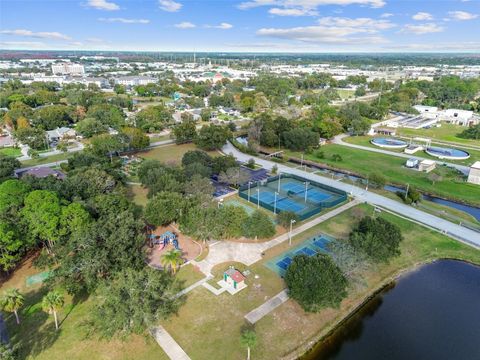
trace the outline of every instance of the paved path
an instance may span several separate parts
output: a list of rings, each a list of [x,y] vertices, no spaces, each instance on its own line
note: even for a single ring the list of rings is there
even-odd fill
[[[171,360],[190,360],[190,358],[185,352],[171,336],[161,325],[159,325],[151,330],[152,335],[160,346]]]
[[[379,206],[436,229],[455,239],[463,242],[475,247],[480,248],[480,234],[467,228],[452,223],[448,221],[424,212],[413,207],[371,192],[365,190],[354,185],[348,184],[315,174],[307,172],[267,160],[260,158],[255,158],[257,163],[267,169],[271,169],[273,166],[277,166],[278,170],[283,173],[288,173],[303,177],[310,180],[341,189],[354,196],[357,200]],[[233,154],[239,161],[247,161],[253,156],[244,154],[229,143],[222,148],[225,154]]]
[[[254,324],[269,313],[289,299],[287,290],[285,289],[278,294],[273,297],[252,311],[245,315],[245,319],[252,324]]]
[[[384,154],[408,159],[413,158],[417,159],[420,161],[427,158],[408,154],[395,152],[378,148],[379,149],[366,146],[358,145],[349,143],[342,140],[350,135],[342,134],[333,138],[332,142],[336,144],[353,148],[363,150]],[[466,175],[468,175],[470,170],[469,166],[458,165],[460,164],[449,163],[442,160],[434,160],[438,165],[442,165],[446,164],[450,167],[455,168],[460,171]]]
[[[208,256],[203,260],[199,262],[191,262],[207,275],[211,275],[211,270],[215,265],[226,262],[235,261],[240,262],[248,266],[262,259],[262,253],[271,248],[289,239],[289,234],[288,232],[266,242],[256,243],[246,243],[226,241],[220,241],[210,245]],[[322,222],[327,220],[356,205],[359,202],[352,201],[316,218],[293,229],[292,236],[293,237]]]
[[[205,285],[207,282],[208,281],[214,277],[210,275],[209,275],[204,278],[198,281],[179,292],[174,296],[177,298],[188,293],[194,289],[202,285]]]

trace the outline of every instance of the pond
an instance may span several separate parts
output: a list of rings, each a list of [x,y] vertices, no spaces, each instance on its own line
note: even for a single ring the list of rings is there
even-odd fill
[[[398,360],[410,359],[463,360],[480,359],[480,267],[458,261],[442,260],[422,267],[405,276],[373,298],[354,316],[325,341],[316,345],[310,354],[304,356],[302,360],[333,360],[367,359],[372,360],[381,359]]]

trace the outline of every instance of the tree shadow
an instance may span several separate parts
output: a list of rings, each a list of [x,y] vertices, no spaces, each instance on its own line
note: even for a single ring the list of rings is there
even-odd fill
[[[59,323],[59,324],[60,329],[63,323],[64,323],[75,308],[78,305],[82,303],[88,299],[89,295],[86,291],[82,291],[82,292],[74,294],[73,299],[72,297],[72,302],[68,307],[63,319],[61,319]]]
[[[46,294],[47,289],[40,289],[31,291],[25,294],[25,306],[21,309],[20,314],[21,321],[20,325],[16,325],[14,314],[7,316],[7,325],[9,332],[11,344],[18,349],[17,354],[17,359],[22,360],[31,357],[35,357],[42,352],[50,347],[58,339],[61,330],[56,331],[53,321],[46,324],[49,319],[50,315],[44,312],[41,308],[42,297]]]

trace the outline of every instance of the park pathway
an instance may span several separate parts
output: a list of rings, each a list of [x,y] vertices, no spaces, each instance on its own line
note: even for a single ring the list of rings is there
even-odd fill
[[[215,265],[233,261],[240,262],[248,266],[262,259],[262,253],[271,248],[289,239],[289,234],[288,232],[269,241],[260,243],[245,243],[226,241],[219,241],[211,245],[207,257],[203,260],[198,262],[192,261],[191,263],[199,268],[205,275],[211,275],[211,270]],[[292,236],[293,237],[321,223],[358,204],[358,201],[351,201],[320,216],[293,229]]]
[[[341,182],[322,176],[284,165],[268,160],[256,157],[255,162],[267,169],[271,169],[275,165],[280,173],[288,173],[303,177],[303,178],[337,188],[345,191],[353,196],[361,202],[367,202],[375,206],[379,206],[411,219],[435,229],[454,239],[465,243],[476,248],[480,248],[480,234],[472,230],[453,223],[430,214],[426,213],[411,206],[403,204],[397,201],[366,190],[357,186]],[[227,154],[233,154],[239,161],[246,162],[253,156],[242,153],[231,144],[227,143],[222,150]]]
[[[245,315],[245,319],[252,324],[254,324],[269,313],[289,299],[287,289],[285,289],[261,305]]]
[[[189,356],[185,352],[171,336],[163,327],[164,326],[159,325],[151,330],[152,335],[160,346],[171,360],[191,360]]]

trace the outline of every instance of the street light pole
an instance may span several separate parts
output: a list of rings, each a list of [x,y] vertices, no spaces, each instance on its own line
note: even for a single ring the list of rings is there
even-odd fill
[[[292,228],[294,223],[296,223],[296,220],[292,219],[290,221],[289,241],[289,245],[291,245],[292,239]]]
[[[409,187],[409,183],[407,183],[407,187],[405,197],[406,200],[408,197]]]
[[[309,182],[307,180],[305,183],[305,204],[307,200],[307,195]]]
[[[260,194],[260,190],[258,186],[257,187],[257,208],[259,208]]]
[[[275,192],[274,195],[275,196],[274,201],[274,213],[276,216],[276,212],[277,198],[278,192]]]
[[[279,172],[278,185],[278,187],[277,192],[281,193],[280,192],[281,184],[281,172]]]
[[[250,202],[250,195],[251,181],[249,181],[248,184],[248,202]]]

